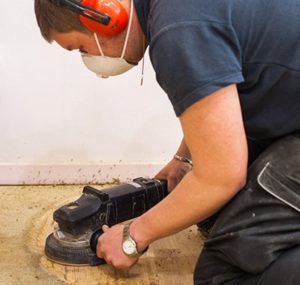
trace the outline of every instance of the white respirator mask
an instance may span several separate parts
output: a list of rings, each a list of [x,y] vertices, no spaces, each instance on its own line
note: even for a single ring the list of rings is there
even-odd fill
[[[81,53],[82,60],[87,68],[93,72],[98,76],[102,78],[107,78],[110,76],[115,76],[124,73],[134,67],[135,65],[127,62],[124,58],[128,42],[131,27],[133,12],[133,0],[131,0],[130,17],[128,25],[125,39],[122,52],[120,58],[105,56],[100,44],[96,33],[94,33],[94,37],[98,48],[100,53],[100,56],[90,55],[85,53]]]

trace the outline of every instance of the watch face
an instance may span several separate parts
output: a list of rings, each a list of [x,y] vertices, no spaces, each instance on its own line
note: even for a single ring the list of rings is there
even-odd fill
[[[123,250],[126,254],[130,255],[135,253],[136,251],[136,246],[134,242],[129,240],[127,240],[123,242]]]

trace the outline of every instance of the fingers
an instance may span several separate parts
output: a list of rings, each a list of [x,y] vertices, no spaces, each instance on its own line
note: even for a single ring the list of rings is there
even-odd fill
[[[104,233],[108,231],[109,227],[108,225],[103,225],[102,228],[102,230]]]

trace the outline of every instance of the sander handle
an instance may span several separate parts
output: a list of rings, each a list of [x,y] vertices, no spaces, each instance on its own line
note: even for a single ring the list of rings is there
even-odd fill
[[[103,233],[102,229],[99,229],[95,231],[92,235],[90,239],[90,246],[92,251],[96,253],[98,239]]]

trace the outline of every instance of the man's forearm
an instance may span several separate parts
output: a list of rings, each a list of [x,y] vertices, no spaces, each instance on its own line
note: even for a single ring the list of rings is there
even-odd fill
[[[230,200],[243,185],[235,181],[223,183],[223,181],[205,181],[205,178],[197,178],[191,170],[178,185],[173,192],[157,205],[151,209],[146,213],[134,221],[131,226],[131,234],[137,242],[138,246],[143,249],[147,245],[156,240],[175,233],[208,217],[214,213]]]

